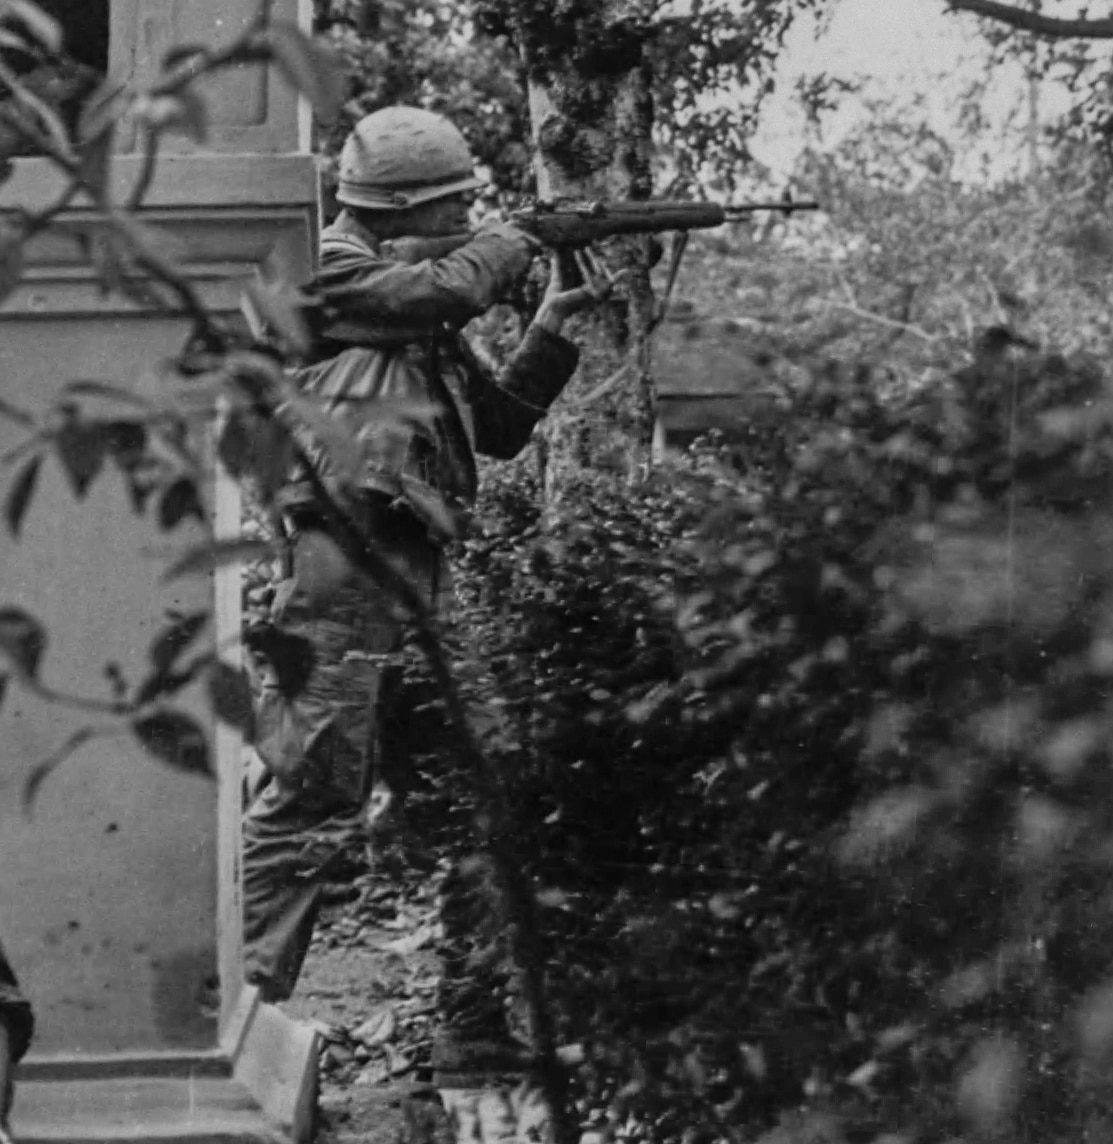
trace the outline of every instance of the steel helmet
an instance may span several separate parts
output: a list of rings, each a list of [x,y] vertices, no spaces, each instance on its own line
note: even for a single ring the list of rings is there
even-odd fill
[[[422,109],[396,105],[370,114],[358,121],[341,151],[337,200],[347,206],[383,210],[399,210],[485,185],[474,173],[470,151],[460,131],[446,118]]]

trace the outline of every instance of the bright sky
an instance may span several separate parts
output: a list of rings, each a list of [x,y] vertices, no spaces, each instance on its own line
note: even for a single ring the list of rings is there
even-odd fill
[[[920,95],[926,100],[925,109],[936,129],[947,133],[953,125],[956,96],[964,85],[985,74],[985,51],[973,16],[946,14],[944,0],[837,0],[828,30],[817,38],[814,20],[801,20],[792,31],[777,75],[777,90],[764,107],[760,133],[751,146],[757,158],[782,174],[789,170],[803,143],[803,114],[792,98],[795,79],[824,72],[844,78],[867,78],[869,93],[902,102]],[[1020,66],[996,71],[985,107],[1000,129],[992,145],[1004,148],[1010,163],[1017,163],[1024,149],[1017,121],[1008,126],[1008,115],[1026,107],[1026,90]],[[863,116],[860,104],[852,100],[826,123],[822,140],[831,143]],[[1054,82],[1040,84],[1039,103],[1041,118],[1066,109],[1065,94]],[[1068,0],[1054,0],[1045,10],[1054,15],[1076,15],[1080,6]]]

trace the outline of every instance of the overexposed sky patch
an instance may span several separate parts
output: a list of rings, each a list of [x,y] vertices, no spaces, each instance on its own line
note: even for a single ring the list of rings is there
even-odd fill
[[[805,142],[805,117],[793,94],[797,79],[822,74],[865,81],[863,96],[899,104],[921,99],[925,118],[941,133],[957,140],[957,106],[963,91],[973,81],[991,74],[982,105],[995,127],[980,144],[988,149],[991,167],[1001,175],[1023,162],[1024,142],[1023,123],[1027,121],[1028,89],[1022,66],[1016,64],[988,72],[986,47],[973,16],[948,14],[943,0],[835,0],[832,17],[822,32],[811,17],[802,18],[791,31],[777,70],[777,89],[767,101],[752,148],[756,158],[779,174],[788,175]],[[850,98],[823,123],[821,143],[831,145],[865,118],[864,102]],[[1039,118],[1044,121],[1065,111],[1069,100],[1060,83],[1045,80],[1038,87]],[[1068,0],[1052,0],[1045,10],[1054,15],[1077,15],[1085,5]],[[971,171],[984,160],[984,154],[970,155]]]

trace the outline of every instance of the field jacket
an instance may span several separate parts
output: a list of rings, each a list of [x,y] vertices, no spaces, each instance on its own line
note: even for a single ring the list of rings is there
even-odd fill
[[[422,257],[422,240],[381,241],[369,233],[346,211],[322,236],[316,287],[332,301],[330,321],[320,333],[315,360],[294,373],[301,391],[321,402],[363,446],[358,480],[338,479],[322,452],[316,458],[331,493],[344,495],[363,490],[402,498],[415,507],[429,494],[437,494],[453,513],[465,512],[476,496],[476,453],[509,460],[525,446],[533,428],[573,374],[579,357],[575,345],[534,325],[497,378],[478,362],[460,331],[465,324],[497,303],[527,270],[532,257],[531,240],[514,227],[496,223],[483,226],[465,245],[442,257]],[[296,480],[285,501],[294,506],[314,497],[305,480]],[[432,407],[432,416],[407,417],[418,406]]]

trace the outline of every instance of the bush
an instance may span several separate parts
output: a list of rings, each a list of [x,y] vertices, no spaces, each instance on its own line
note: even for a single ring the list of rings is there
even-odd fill
[[[577,1081],[586,1120],[608,1116],[620,1134],[717,1138],[802,1103],[838,1107],[866,1126],[913,1121],[941,1131],[978,1130],[1020,1111],[1033,1140],[1050,1124],[1095,1115],[1109,1008],[1104,952],[1110,931],[1108,754],[1110,438],[1108,384],[1091,362],[1028,353],[1016,360],[989,340],[977,363],[919,395],[886,392],[869,370],[829,366],[785,387],[771,414],[777,425],[743,461],[711,442],[636,486],[604,473],[588,474],[554,519],[543,520],[523,465],[488,471],[474,534],[455,553],[459,610],[455,654],[487,748],[497,761],[543,909],[563,1038],[586,1046]],[[425,759],[424,808],[437,823],[468,805],[467,781],[452,772],[450,742]],[[950,1099],[955,1070],[961,1120]]]

